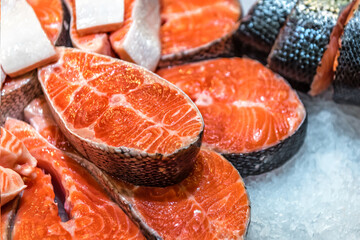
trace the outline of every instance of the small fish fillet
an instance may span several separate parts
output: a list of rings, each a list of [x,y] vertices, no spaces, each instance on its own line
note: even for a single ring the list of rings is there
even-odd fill
[[[34,174],[37,163],[36,159],[32,156],[31,156],[29,152],[23,143],[17,138],[13,134],[1,127],[0,129],[1,133],[0,142],[0,166],[7,168],[11,168],[20,174],[24,176],[31,176]]]
[[[24,0],[3,0],[1,10],[3,19],[1,25],[2,25],[1,48],[1,61],[4,72],[13,77],[17,76],[50,62],[56,60],[57,55],[54,47],[43,30],[39,21],[30,5]]]
[[[124,19],[124,0],[104,0],[100,1],[94,0],[75,0],[76,8],[76,13],[77,17],[76,22],[76,26],[78,33],[82,35],[95,33],[102,32],[107,32],[116,30],[121,27]]]
[[[159,0],[127,0],[125,3],[125,18],[123,27],[110,35],[110,41],[113,48],[120,57],[121,59],[138,64],[154,72],[160,58],[161,48],[159,33],[160,25],[160,5]]]
[[[11,169],[0,166],[0,187],[1,191],[0,193],[1,199],[0,206],[4,206],[5,204],[9,202],[17,196],[22,190],[26,188],[26,186],[23,181],[20,175]]]

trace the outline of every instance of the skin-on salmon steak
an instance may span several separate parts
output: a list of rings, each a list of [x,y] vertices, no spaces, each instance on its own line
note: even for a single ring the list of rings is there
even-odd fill
[[[334,89],[334,94],[333,98],[336,102],[341,103],[346,103],[360,105],[360,8],[359,6],[353,16],[348,23],[345,28],[344,33],[340,40],[340,49],[338,53],[338,57],[335,63],[334,70],[336,67],[335,78],[333,83]]]
[[[286,81],[258,62],[244,58],[222,58],[183,65],[158,70],[157,74],[181,88],[197,105],[204,119],[205,125],[203,145],[220,153],[226,158],[238,169],[242,176],[258,174],[271,170],[281,165],[297,152],[303,143],[306,131],[306,111],[295,91],[288,85]]]
[[[318,1],[310,0],[299,0],[290,14],[275,43],[268,58],[269,67],[274,71],[280,74],[288,80],[292,86],[300,90],[307,91],[314,96],[326,90],[331,84],[334,75],[333,66],[338,48],[338,40],[342,34],[345,23],[350,12],[355,5],[357,0],[322,0]]]
[[[162,24],[160,30],[161,44],[162,48],[161,53],[161,59],[159,65],[161,67],[178,64],[186,62],[222,56],[233,55],[234,47],[233,40],[233,36],[239,25],[239,20],[241,17],[241,7],[238,0],[184,0],[180,1],[174,0],[161,0],[161,14]]]
[[[110,40],[112,47],[119,57],[124,60],[135,63],[152,71],[155,71],[159,61],[161,52],[161,47],[159,34],[160,24],[160,0],[125,0],[125,10],[124,23],[122,27],[116,31],[110,34]]]
[[[58,62],[39,69],[38,75],[44,94],[57,123],[62,131],[76,149],[84,156],[102,169],[126,181],[137,185],[156,186],[165,186],[177,183],[189,175],[194,165],[194,161],[200,147],[204,125],[200,112],[190,98],[175,86],[140,66],[112,58],[73,49],[58,48],[60,57]]]
[[[19,119],[23,119],[23,111],[26,106],[35,98],[41,94],[41,88],[40,84],[38,80],[36,70],[16,78],[7,77],[1,91],[0,119],[0,123],[1,127],[4,124],[7,117],[11,117]]]
[[[71,16],[69,33],[72,45],[77,48],[83,50],[101,54],[111,56],[113,55],[108,35],[106,33],[88,34],[89,35],[80,36],[76,28],[76,15],[75,0],[64,0],[66,6]]]
[[[250,217],[249,200],[241,178],[234,167],[218,154],[209,150],[203,149],[198,155],[194,172],[180,184],[165,188],[136,187],[117,180],[104,173],[92,163],[80,157],[71,155],[92,173],[123,209],[127,209],[128,214],[141,226],[149,231],[149,235],[159,239],[241,239],[245,236]],[[52,127],[51,117],[47,116],[48,108],[45,104],[33,104],[37,102],[43,102],[43,99],[35,99],[28,109],[39,114],[26,114],[36,129],[44,138],[51,139],[52,143],[62,147],[58,139],[64,139],[60,134],[53,138],[47,138],[54,135],[48,129],[47,124],[55,132],[59,131]]]
[[[47,238],[80,239],[89,238],[89,236],[94,239],[145,239],[138,228],[126,215],[106,194],[87,170],[82,167],[75,161],[49,143],[35,131],[36,130],[26,123],[19,120],[8,118],[5,125],[7,130],[11,132],[23,142],[31,154],[38,160],[39,166],[49,172],[64,194],[64,203],[65,209],[69,216],[69,220],[65,222],[61,222],[56,205],[53,200],[55,196],[51,179],[49,175],[44,175],[40,169],[37,169],[37,177],[33,180],[26,181],[28,187],[25,191],[20,201],[19,209],[15,220],[13,233],[13,239],[42,239]]]

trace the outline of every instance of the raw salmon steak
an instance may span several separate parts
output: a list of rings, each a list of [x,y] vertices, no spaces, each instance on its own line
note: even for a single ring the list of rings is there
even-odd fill
[[[91,237],[93,239],[144,239],[139,229],[126,215],[119,206],[114,203],[110,199],[91,175],[91,174],[72,159],[49,143],[35,131],[36,130],[26,123],[18,120],[9,118],[6,123],[6,128],[19,138],[26,146],[30,152],[39,162],[39,166],[43,168],[53,176],[54,180],[64,192],[64,196],[65,201],[64,205],[70,219],[65,222],[61,222],[57,212],[57,207],[53,201],[54,197],[54,193],[49,176],[44,176],[41,171],[36,173],[40,176],[33,181],[25,183],[29,185],[29,189],[25,191],[20,203],[19,209],[14,226],[14,239],[42,239],[52,237],[62,237],[66,239],[82,239]]]
[[[160,66],[166,66],[196,60],[233,54],[233,46],[232,37],[239,25],[238,22],[241,16],[241,8],[238,0],[184,0],[180,1],[172,0],[162,0],[161,3],[162,6],[161,13],[162,24],[160,30],[161,44],[162,46]]]
[[[171,187],[163,188],[136,187],[117,180],[104,173],[92,163],[80,157],[73,157],[92,173],[123,209],[127,209],[128,215],[146,231],[148,238],[179,239],[243,239],[250,217],[249,200],[242,181],[235,168],[219,155],[209,150],[203,149],[199,154],[196,161],[195,169],[191,175],[181,183]],[[45,113],[50,109],[44,104],[32,105],[32,109],[40,114],[30,122],[43,137],[47,138],[50,134],[45,125],[54,126],[49,122],[49,118]],[[58,147],[62,147],[58,140],[63,138],[60,134],[50,140]],[[52,128],[53,132],[58,132],[56,128]]]
[[[62,29],[63,17],[63,12],[61,2],[61,0],[26,0],[30,5],[33,9],[36,15],[39,20],[41,25],[50,41],[55,44],[60,35]]]
[[[136,65],[107,57],[71,49],[58,48],[60,58],[58,62],[39,69],[38,74],[46,99],[55,118],[62,131],[76,149],[84,156],[102,169],[124,180],[138,185],[163,186],[180,182],[189,174],[193,167],[195,158],[199,150],[204,124],[200,113],[190,98],[179,89],[173,85],[149,71]]]
[[[121,28],[110,35],[110,40],[112,47],[121,59],[138,64],[154,72],[160,59],[161,49],[159,33],[160,23],[160,5],[159,0],[125,0],[125,10],[124,23]]]
[[[335,78],[333,83],[334,89],[334,94],[333,98],[336,102],[340,103],[344,103],[360,105],[360,5],[354,13],[353,16],[348,23],[345,28],[344,33],[340,40],[340,47],[335,65],[336,70],[335,74]]]
[[[110,42],[107,34],[105,33],[91,34],[80,36],[76,28],[76,15],[75,0],[64,0],[65,3],[69,11],[71,16],[69,33],[71,41],[73,46],[80,49],[92,52],[110,56],[113,54],[111,48]]]
[[[205,122],[205,126],[203,144],[208,147],[222,154],[233,163],[242,175],[259,174],[279,166],[295,154],[302,144],[304,139],[306,126],[305,122],[306,116],[305,108],[298,97],[285,80],[278,76],[258,62],[244,58],[223,58],[178,66],[166,69],[162,69],[157,72],[160,76],[175,84],[191,97],[201,112]]]
[[[342,33],[347,17],[357,0],[299,0],[291,13],[288,17],[284,26],[280,32],[268,58],[269,67],[273,70],[289,80],[292,86],[300,90],[309,90],[310,95],[316,95],[324,91],[330,86],[334,76],[333,65],[338,47],[338,41]]]
[[[34,173],[37,162],[35,158],[31,156],[27,149],[21,141],[15,136],[4,128],[0,126],[0,157],[1,155],[0,162],[0,166],[12,169],[22,175],[31,177]]]
[[[7,203],[14,199],[22,190],[26,188],[26,186],[23,181],[21,177],[18,173],[11,169],[0,166],[0,185],[1,189],[0,194],[1,198],[0,202],[0,206],[4,206]]]
[[[38,80],[36,70],[16,78],[10,78],[8,75],[1,91],[0,119],[0,125],[4,124],[7,117],[11,117],[21,119],[23,119],[23,111],[26,105],[30,103],[33,99],[41,94],[41,88],[40,84]]]

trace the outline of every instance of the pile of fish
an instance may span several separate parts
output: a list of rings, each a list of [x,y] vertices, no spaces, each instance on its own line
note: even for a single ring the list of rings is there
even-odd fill
[[[250,203],[242,177],[264,173],[280,166],[290,159],[301,147],[305,139],[308,113],[293,87],[309,90],[312,96],[326,89],[334,80],[334,98],[339,102],[360,103],[358,92],[360,84],[360,48],[352,41],[359,38],[360,1],[259,0],[242,21],[241,6],[237,0],[112,0],[100,1],[70,0],[2,0],[1,31],[1,130],[0,155],[1,219],[2,239],[207,239],[244,239],[250,220]],[[263,61],[268,56],[269,69],[257,60],[239,57],[243,53]]]

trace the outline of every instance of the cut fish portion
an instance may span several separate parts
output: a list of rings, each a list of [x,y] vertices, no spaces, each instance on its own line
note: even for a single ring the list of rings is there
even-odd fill
[[[23,181],[20,175],[16,172],[9,168],[5,168],[1,166],[0,167],[0,184],[1,190],[0,195],[1,197],[0,206],[4,206],[7,203],[14,199],[22,190],[26,188],[26,186]]]
[[[40,97],[33,100],[24,110],[25,120],[31,124],[47,141],[55,146],[61,150],[69,152],[75,152],[74,148],[71,145],[66,139],[59,129],[52,116],[49,108],[44,97]]]
[[[0,134],[1,132],[0,141],[0,153],[1,157],[0,162],[0,166],[13,169],[21,175],[30,177],[34,174],[37,163],[36,159],[30,154],[22,142],[11,133],[0,126]]]
[[[1,229],[0,234],[1,232],[0,239],[2,240],[6,240],[11,239],[11,234],[13,219],[14,219],[19,200],[19,197],[16,197],[15,199],[5,205],[6,206],[1,207],[1,220],[0,225]]]
[[[239,29],[237,33],[237,36],[241,42],[253,47],[257,50],[263,52],[268,55],[281,29],[285,22],[287,17],[295,5],[298,0],[259,0],[251,9],[248,14],[241,22]]]
[[[26,179],[27,187],[22,196],[20,201],[18,210],[15,218],[13,231],[12,233],[13,239],[20,239],[24,240],[31,239],[56,239],[71,239],[71,235],[64,227],[58,214],[57,204],[54,201],[55,196],[51,182],[51,178],[49,174],[44,174],[41,169],[37,168],[36,171],[36,178],[32,179]]]
[[[17,233],[20,239],[24,239],[25,236],[32,236],[37,235],[38,239],[42,239],[50,234],[57,234],[58,229],[65,229],[65,235],[61,230],[61,235],[71,236],[71,239],[81,239],[91,236],[95,239],[144,239],[140,231],[136,226],[117,205],[113,203],[90,174],[86,170],[65,154],[50,144],[35,131],[36,130],[24,122],[13,119],[8,119],[6,123],[6,128],[17,136],[24,143],[31,153],[38,161],[40,166],[48,171],[56,180],[64,191],[65,195],[65,208],[70,218],[68,222],[61,223],[60,218],[56,219],[52,216],[54,226],[48,223],[46,217],[38,217],[34,222],[34,212],[39,212],[39,214],[47,214],[48,211],[42,210],[41,207],[51,207],[57,209],[53,201],[54,198],[49,179],[46,187],[40,187],[37,189],[46,189],[51,192],[43,195],[37,194],[38,200],[34,202],[33,197],[34,193],[29,193],[28,197],[24,194],[24,199],[21,200],[18,218],[21,214],[20,210],[24,211],[21,221],[15,223],[14,234],[14,239]],[[39,203],[40,201],[50,202],[48,204]],[[23,202],[31,206],[22,206]],[[43,180],[38,184],[45,184]],[[47,194],[53,195],[47,198]],[[17,231],[17,224],[20,225]]]
[[[344,0],[338,0],[334,1],[326,0],[317,1],[309,0],[300,0],[296,5],[293,11],[289,16],[285,25],[278,37],[269,56],[268,61],[270,68],[276,72],[287,78],[294,87],[306,91],[311,89],[310,94],[315,95],[320,93],[330,85],[333,78],[333,71],[332,67],[336,54],[338,40],[342,33],[345,22],[350,11],[356,1]]]
[[[76,10],[76,28],[79,34],[83,35],[101,32],[108,32],[116,30],[123,24],[124,16],[124,0],[104,0],[100,1],[84,0],[75,0]]]
[[[43,30],[33,10],[25,0],[2,0],[2,16],[1,29],[2,33],[1,42],[1,62],[3,70],[12,77],[20,75],[38,67],[53,61],[56,60],[57,56],[55,49]],[[24,19],[28,19],[25,22]]]
[[[351,19],[348,23],[345,28],[344,33],[340,40],[340,45],[341,47],[339,51],[337,60],[335,63],[336,72],[335,73],[335,79],[333,83],[334,89],[334,100],[339,103],[344,103],[360,105],[360,8],[359,6]]]
[[[4,85],[1,91],[0,119],[0,125],[4,124],[7,117],[11,117],[21,119],[23,119],[23,110],[31,101],[33,99],[41,94],[41,87],[39,82],[37,78],[37,73],[34,71],[29,73],[13,79],[9,77],[6,78]]]
[[[128,211],[128,215],[148,232],[147,238],[180,239],[243,239],[250,219],[250,213],[249,200],[242,180],[235,168],[219,155],[209,150],[202,149],[197,157],[195,169],[189,177],[179,184],[165,188],[136,187],[117,180],[104,173],[93,164],[83,158],[71,155],[91,172],[121,206]],[[42,136],[47,136],[48,132],[37,128]],[[46,111],[46,105],[40,105]],[[40,120],[41,114],[36,121],[45,122]],[[58,143],[56,138],[53,143]],[[34,122],[34,126],[40,126]]]
[[[159,0],[125,0],[125,13],[124,24],[121,28],[110,35],[110,40],[112,47],[117,54],[124,60],[135,63],[148,69],[154,72],[160,58],[161,49],[159,33],[160,25],[160,5]]]
[[[184,62],[225,55],[229,54],[233,54],[233,47],[232,36],[238,27],[238,21],[241,16],[241,8],[238,0],[226,0],[206,1],[196,0],[191,1],[187,0],[183,1],[166,0],[162,0],[162,8],[161,12],[162,24],[160,30],[162,50],[160,66],[165,66],[175,64],[179,64]]]
[[[101,54],[110,56],[113,55],[111,48],[110,42],[107,34],[105,33],[91,34],[83,36],[80,36],[76,28],[76,15],[75,0],[64,0],[69,11],[71,15],[71,19],[70,28],[69,32],[71,40],[73,46],[82,50],[88,51]]]
[[[62,29],[63,17],[63,11],[61,3],[61,0],[25,0],[30,4],[39,20],[42,27],[50,41],[54,44],[59,37],[60,33]]]
[[[199,150],[203,128],[203,121],[200,113],[193,102],[179,89],[151,72],[136,65],[107,57],[71,49],[59,48],[60,58],[58,62],[43,68],[39,69],[39,77],[45,96],[56,121],[67,138],[80,153],[99,167],[104,170],[134,184],[153,186],[174,184],[184,179],[190,172],[194,164],[194,160]]]
[[[277,167],[281,165],[297,152],[304,140],[306,127],[306,111],[298,96],[284,80],[256,61],[244,58],[223,58],[176,66],[171,68],[158,70],[157,74],[178,86],[195,102],[203,116],[205,123],[203,145],[208,147],[224,155],[240,172],[242,176],[253,174],[259,174]]]

